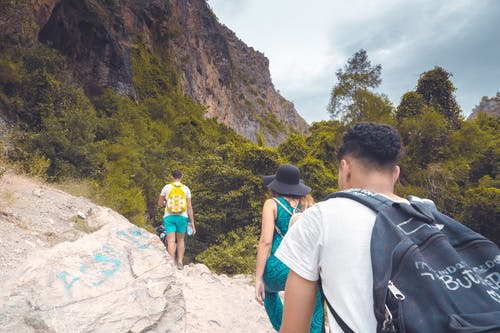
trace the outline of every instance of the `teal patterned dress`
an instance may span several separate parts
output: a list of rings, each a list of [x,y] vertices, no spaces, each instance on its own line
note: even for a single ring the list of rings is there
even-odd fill
[[[289,268],[277,258],[274,254],[281,243],[282,237],[275,229],[272,244],[271,253],[267,260],[263,276],[263,280],[265,285],[265,296],[264,305],[273,327],[278,331],[281,327],[283,311],[283,304],[279,296],[279,292],[284,290],[287,277],[289,272]],[[320,292],[318,292],[310,330],[311,333],[318,333],[322,332],[323,326],[323,305]],[[277,204],[277,216],[275,224],[284,236],[288,230],[288,225],[291,216],[281,205]],[[282,197],[276,198],[291,211],[293,213],[293,209],[287,201]]]

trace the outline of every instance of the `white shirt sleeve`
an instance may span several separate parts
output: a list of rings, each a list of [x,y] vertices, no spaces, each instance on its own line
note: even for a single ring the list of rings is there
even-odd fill
[[[161,195],[166,197],[169,190],[169,184],[168,184],[164,186],[161,191],[160,195]]]
[[[319,207],[316,205],[307,209],[288,231],[283,240],[275,255],[277,257],[293,271],[305,279],[316,282],[319,278],[319,256],[323,241],[323,235],[321,219],[321,213]]]
[[[188,199],[191,198],[191,193],[190,189],[186,186],[184,184],[184,188],[183,189],[186,195],[187,200]]]

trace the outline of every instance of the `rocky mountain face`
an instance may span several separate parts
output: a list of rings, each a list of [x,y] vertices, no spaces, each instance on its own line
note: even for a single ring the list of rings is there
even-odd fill
[[[478,116],[476,115],[481,112],[482,112],[487,114],[498,119],[500,119],[500,92],[498,92],[495,97],[490,98],[486,97],[487,96],[483,97],[479,105],[474,108],[472,113],[471,113],[467,119],[473,119]]]
[[[257,133],[262,133],[270,145],[275,145],[285,139],[288,133],[293,132],[305,133],[308,125],[297,113],[292,103],[283,98],[275,89],[270,77],[268,59],[261,53],[246,45],[230,30],[219,23],[204,1],[173,1],[173,25],[177,25],[179,34],[171,39],[170,44],[175,51],[176,62],[179,66],[184,90],[198,101],[207,106],[207,116],[216,118],[221,122],[233,128],[242,135],[255,141]]]
[[[10,333],[125,332],[213,332],[217,333],[240,332],[272,332],[272,328],[262,307],[253,300],[253,289],[248,278],[244,276],[229,277],[211,273],[205,265],[191,264],[180,270],[174,268],[164,246],[157,236],[137,227],[111,209],[99,206],[82,197],[76,197],[27,177],[16,175],[2,168],[0,175],[0,283],[0,332]]]
[[[143,46],[150,52],[166,54],[177,70],[183,92],[206,107],[206,117],[214,118],[255,142],[263,136],[268,145],[275,146],[293,132],[306,133],[308,124],[299,116],[292,103],[283,98],[275,89],[270,77],[268,59],[261,53],[248,46],[226,27],[220,24],[204,0],[30,0],[26,2],[12,2],[1,5],[3,10],[0,21],[0,39],[14,41],[22,33],[29,32],[40,41],[57,49],[68,58],[68,65],[75,79],[89,96],[98,94],[108,87],[114,87],[120,94],[129,96],[137,101],[137,93],[133,83],[132,49]]]

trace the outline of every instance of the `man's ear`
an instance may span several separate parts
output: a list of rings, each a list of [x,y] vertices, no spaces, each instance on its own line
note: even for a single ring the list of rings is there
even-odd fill
[[[343,183],[338,185],[340,186],[347,186],[347,184],[351,177],[351,165],[348,160],[344,159],[342,159],[339,164],[339,178],[343,178],[338,180],[340,181]]]
[[[394,184],[396,183],[400,175],[400,168],[397,164],[394,169],[392,177],[393,183]]]
[[[342,169],[343,172],[347,173],[349,172],[350,174],[350,165],[346,159],[341,159],[339,166],[339,169]]]

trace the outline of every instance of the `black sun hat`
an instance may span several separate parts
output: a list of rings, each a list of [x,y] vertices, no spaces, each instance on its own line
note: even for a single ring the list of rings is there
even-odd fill
[[[264,175],[262,180],[262,183],[264,187],[268,187],[269,184],[275,179],[275,175]]]
[[[262,183],[264,187],[268,187],[271,182],[275,179],[276,175],[266,175],[262,176]],[[300,179],[300,183],[304,183],[303,179]]]
[[[311,192],[311,188],[302,183],[300,179],[300,173],[299,169],[295,166],[290,164],[282,164],[278,169],[276,174],[269,184],[267,186],[275,192],[285,195],[289,195],[302,196]],[[263,182],[266,180],[264,178]]]

